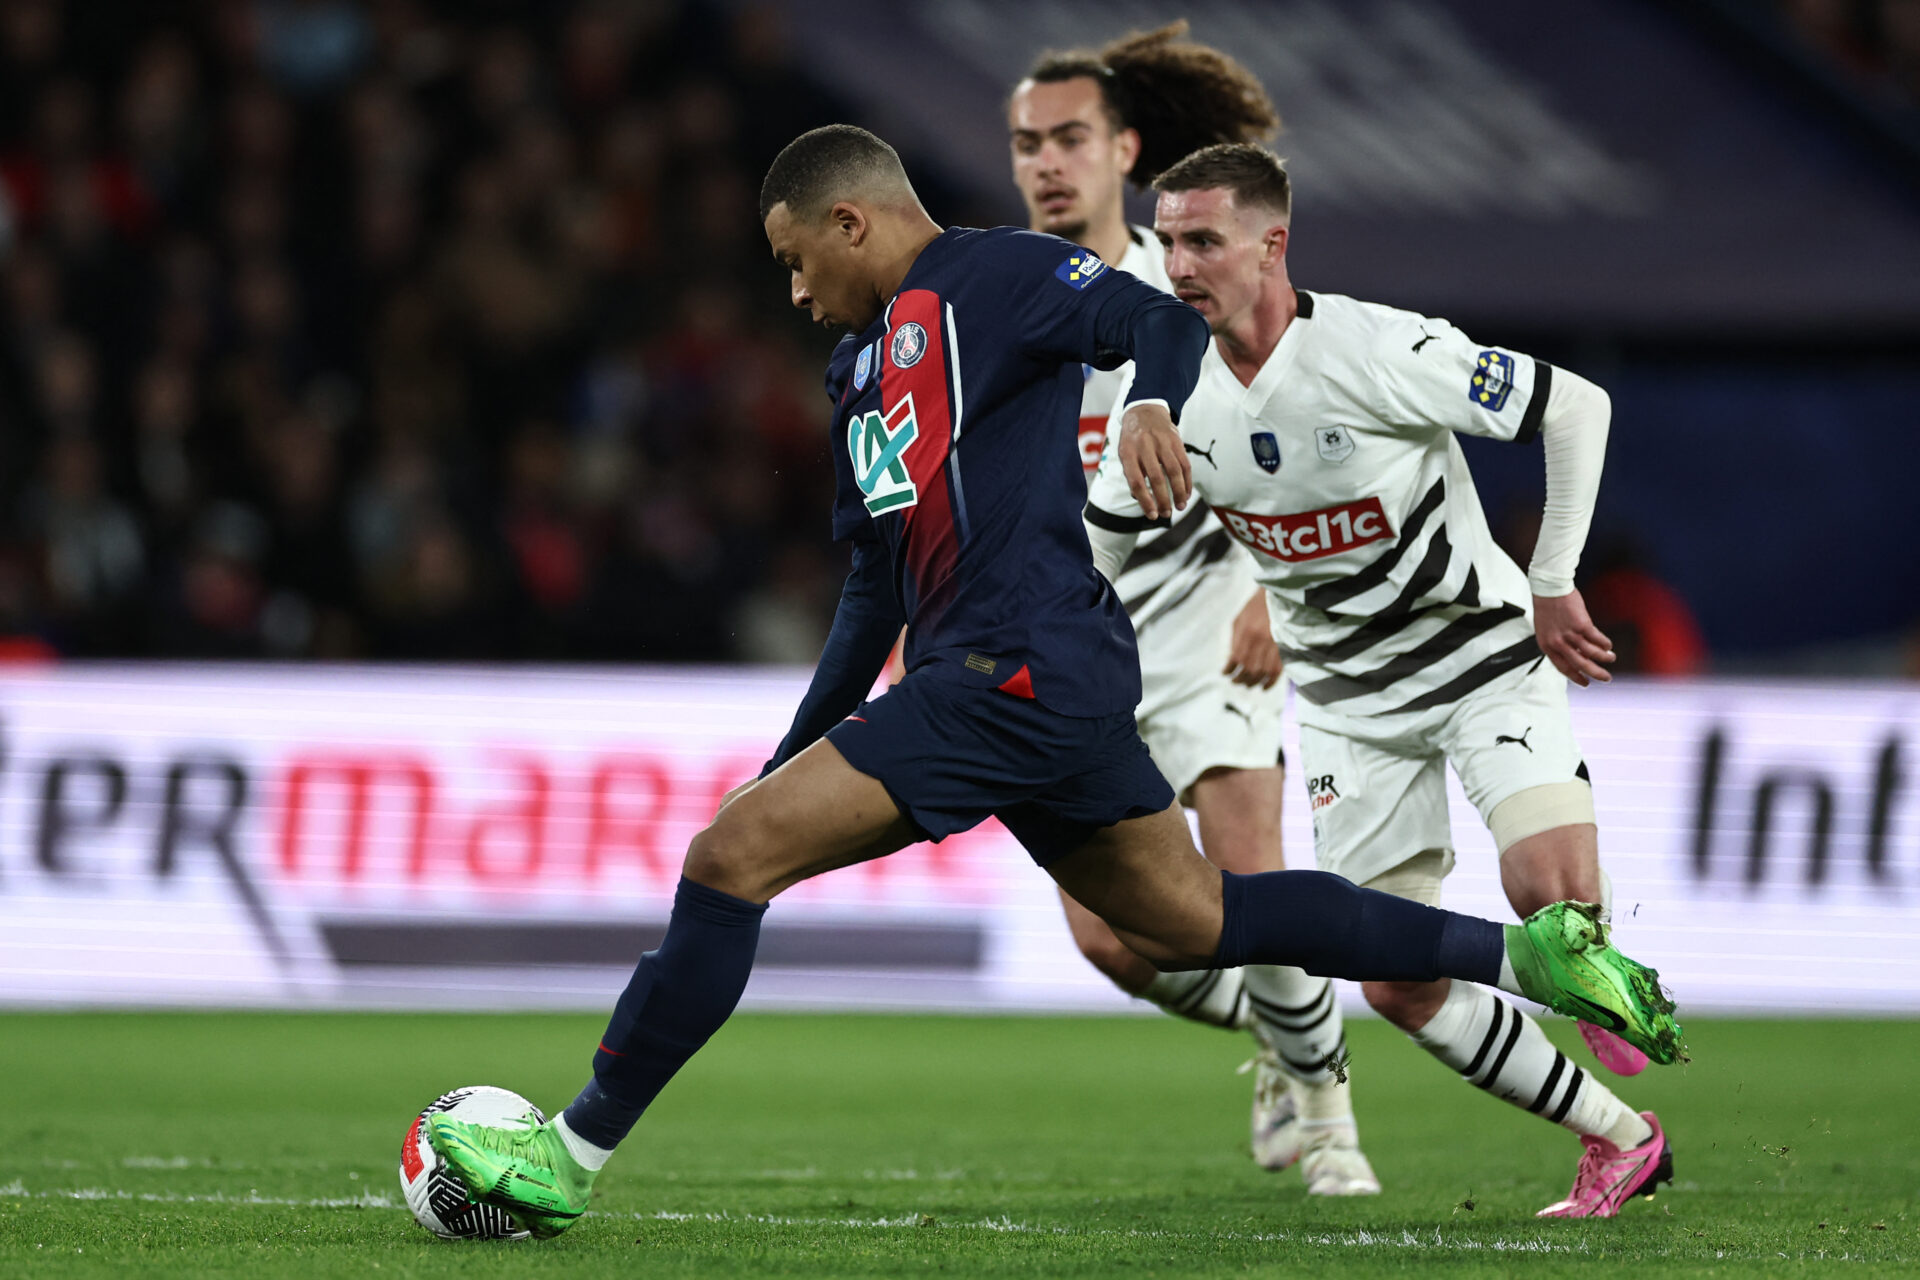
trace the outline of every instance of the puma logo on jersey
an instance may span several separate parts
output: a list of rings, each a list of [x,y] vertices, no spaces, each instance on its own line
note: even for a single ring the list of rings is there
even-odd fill
[[[1224,703],[1224,709],[1229,712],[1239,716],[1251,727],[1253,723],[1250,713],[1238,707],[1230,702]]]
[[[1419,340],[1414,343],[1411,349],[1413,353],[1419,353],[1425,345],[1435,339],[1439,335],[1427,334],[1422,330],[1423,335]]]
[[[1208,447],[1203,450],[1189,443],[1183,442],[1183,447],[1188,454],[1204,457],[1217,471],[1218,467],[1212,456],[1213,449],[1218,442],[1211,440]]]
[[[1531,731],[1531,726],[1528,726],[1519,737],[1502,734],[1496,736],[1494,745],[1513,744],[1519,745],[1531,755],[1532,750],[1527,738]]]

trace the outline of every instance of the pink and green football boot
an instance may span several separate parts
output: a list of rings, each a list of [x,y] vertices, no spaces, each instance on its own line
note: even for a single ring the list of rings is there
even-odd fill
[[[1601,1065],[1614,1074],[1629,1078],[1640,1073],[1650,1064],[1648,1056],[1615,1034],[1590,1022],[1582,1021],[1577,1024],[1583,1040]]]
[[[1628,958],[1610,945],[1600,905],[1566,901],[1548,905],[1518,925],[1505,926],[1508,955],[1523,995],[1554,1011],[1606,1029],[1663,1066],[1683,1057],[1681,1029],[1673,1017],[1675,1002],[1660,990],[1657,972]]]
[[[1585,1147],[1571,1190],[1564,1199],[1539,1211],[1536,1216],[1566,1218],[1613,1217],[1628,1200],[1637,1195],[1651,1199],[1658,1183],[1672,1183],[1674,1168],[1671,1146],[1657,1117],[1650,1111],[1639,1114],[1653,1129],[1649,1138],[1637,1147],[1623,1150],[1604,1137],[1590,1135],[1582,1139]]]

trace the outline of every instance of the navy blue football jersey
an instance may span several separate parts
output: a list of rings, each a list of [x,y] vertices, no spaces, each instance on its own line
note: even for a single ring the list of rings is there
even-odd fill
[[[833,532],[838,539],[879,538],[891,555],[894,586],[907,623],[906,668],[1034,699],[1059,714],[1087,717],[1132,710],[1141,695],[1135,635],[1115,592],[1093,565],[1081,517],[1086,485],[1076,436],[1085,365],[1111,369],[1131,358],[1124,341],[1146,311],[1174,307],[1192,317],[1194,367],[1205,346],[1205,325],[1189,307],[1062,239],[1019,229],[948,229],[925,248],[877,321],[838,344],[826,380],[836,406],[832,429],[837,485]]]

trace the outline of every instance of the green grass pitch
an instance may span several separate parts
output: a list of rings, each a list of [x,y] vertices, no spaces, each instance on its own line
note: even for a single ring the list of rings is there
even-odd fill
[[[1296,1173],[1264,1174],[1243,1153],[1249,1078],[1234,1074],[1244,1040],[1163,1019],[740,1016],[668,1091],[603,1179],[593,1214],[556,1242],[442,1244],[416,1227],[397,1196],[396,1149],[412,1111],[453,1085],[497,1082],[554,1107],[579,1085],[601,1020],[575,1016],[85,1014],[0,1016],[0,1276],[777,1276],[998,1276],[1914,1274],[1920,1267],[1920,1022],[1700,1022],[1689,1027],[1695,1061],[1626,1083],[1624,1096],[1660,1111],[1676,1140],[1678,1185],[1608,1223],[1537,1223],[1531,1213],[1565,1191],[1578,1151],[1574,1138],[1473,1091],[1377,1021],[1353,1025],[1350,1038],[1362,1134],[1387,1190],[1374,1200],[1308,1201]],[[1551,1031],[1579,1059],[1569,1023]]]

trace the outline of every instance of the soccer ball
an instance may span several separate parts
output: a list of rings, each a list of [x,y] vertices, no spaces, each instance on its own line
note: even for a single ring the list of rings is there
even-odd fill
[[[544,1123],[546,1118],[530,1101],[508,1090],[485,1085],[457,1089],[441,1096],[416,1116],[403,1138],[398,1172],[405,1201],[419,1224],[442,1239],[518,1240],[528,1236],[503,1209],[472,1201],[464,1184],[445,1166],[422,1132],[427,1116],[443,1112],[468,1123],[491,1126]]]

